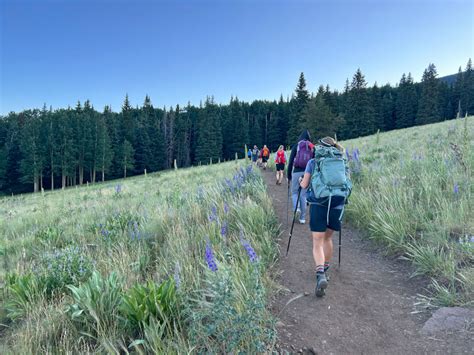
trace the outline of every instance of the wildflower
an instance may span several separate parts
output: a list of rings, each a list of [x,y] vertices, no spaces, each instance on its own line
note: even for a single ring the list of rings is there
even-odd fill
[[[347,160],[350,160],[351,158],[349,152],[349,150],[345,150],[345,152]]]
[[[211,213],[208,218],[210,222],[212,222],[217,221],[218,217],[217,216],[217,209],[214,205],[211,209]]]
[[[250,244],[247,240],[243,239],[242,242],[243,247],[245,248],[249,258],[250,262],[254,263],[258,259],[256,254],[254,250]]]
[[[131,230],[130,235],[132,240],[137,239],[137,240],[140,239],[140,233],[138,224],[135,220],[133,224],[133,229]]]
[[[250,262],[254,263],[258,259],[257,255],[252,247],[249,242],[245,239],[244,238],[244,233],[242,229],[240,231],[240,240],[242,245],[245,249],[248,255]]]
[[[353,151],[352,156],[353,160],[357,162],[359,162],[359,151],[357,148]]]
[[[121,191],[121,186],[122,185],[118,184],[115,186],[115,190],[116,194],[119,194]]]
[[[206,244],[206,251],[205,253],[206,261],[210,270],[214,272],[218,270],[217,265],[215,261],[214,255],[209,241]]]
[[[228,227],[228,225],[226,221],[224,221],[221,226],[221,232],[220,232],[222,237],[225,237],[227,233]]]
[[[454,190],[454,194],[458,194],[459,192],[459,185],[457,184],[455,184],[453,190]]]
[[[224,204],[224,213],[227,214],[229,213],[229,207],[227,203],[225,201]]]

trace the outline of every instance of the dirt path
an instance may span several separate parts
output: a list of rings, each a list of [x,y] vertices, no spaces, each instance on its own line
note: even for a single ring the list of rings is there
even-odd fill
[[[337,236],[334,236],[334,262],[330,270],[331,279],[324,298],[316,298],[314,294],[315,278],[315,267],[312,259],[310,233],[308,224],[304,225],[295,224],[289,255],[285,257],[288,234],[286,227],[286,211],[287,185],[276,186],[273,172],[267,171],[263,173],[276,212],[282,226],[282,234],[280,242],[281,259],[279,265],[278,283],[288,290],[278,293],[272,305],[272,310],[279,318],[277,325],[281,351],[326,354],[423,354],[427,353],[452,354],[473,353],[474,343],[468,334],[443,334],[442,336],[428,337],[421,335],[420,330],[430,314],[412,314],[417,294],[422,292],[424,281],[409,279],[407,266],[398,261],[383,257],[367,242],[362,240],[357,231],[347,227],[343,228],[342,257],[341,269],[337,268]],[[293,298],[292,302],[285,306]]]

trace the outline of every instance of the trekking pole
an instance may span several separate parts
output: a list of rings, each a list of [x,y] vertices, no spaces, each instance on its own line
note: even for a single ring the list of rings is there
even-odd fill
[[[288,191],[287,195],[288,193],[287,200],[287,217],[286,230],[288,230],[289,222],[289,209],[290,193],[290,181],[288,181]]]
[[[339,232],[339,236],[338,253],[338,267],[340,267],[341,259],[341,251],[342,237],[341,239],[342,233],[342,222],[340,228]]]
[[[296,214],[300,198],[301,190],[302,190],[301,185],[298,190],[298,195],[296,205],[294,212],[292,224],[291,229],[289,234],[289,238],[286,253],[286,257],[288,254],[288,253],[290,246],[292,235],[293,230],[295,222]]]

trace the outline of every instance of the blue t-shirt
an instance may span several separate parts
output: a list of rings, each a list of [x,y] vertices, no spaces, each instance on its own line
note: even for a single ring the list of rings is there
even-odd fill
[[[314,170],[315,166],[315,161],[314,159],[310,159],[307,164],[306,168],[305,169],[305,173],[307,173],[312,174]]]

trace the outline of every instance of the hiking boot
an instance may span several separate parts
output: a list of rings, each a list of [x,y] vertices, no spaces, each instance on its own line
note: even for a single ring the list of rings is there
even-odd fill
[[[305,224],[306,223],[305,219],[299,219],[299,223],[301,224]]]
[[[321,297],[325,295],[325,288],[327,288],[328,284],[326,276],[324,273],[317,273],[317,278],[315,293],[317,297]]]
[[[297,208],[296,212],[296,216],[298,219],[301,214],[301,212],[300,208]]]
[[[328,271],[329,267],[325,267],[324,270],[325,276],[326,274],[326,279],[329,283],[330,280],[330,277],[328,273]]]

